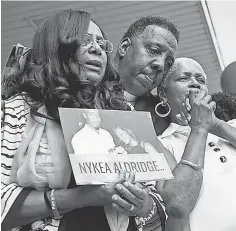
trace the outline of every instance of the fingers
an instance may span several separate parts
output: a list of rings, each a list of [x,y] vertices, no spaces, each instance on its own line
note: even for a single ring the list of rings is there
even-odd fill
[[[201,90],[196,96],[195,100],[198,101],[204,100],[202,99],[207,95],[206,91]]]
[[[112,207],[116,209],[119,213],[126,214],[129,216],[133,216],[137,213],[135,213],[135,209],[133,208],[131,204],[127,207],[126,205],[126,208],[123,207],[118,204],[114,203],[112,203]]]
[[[189,94],[189,98],[188,96],[189,100],[189,104],[192,105],[194,101],[195,100],[198,93],[199,93],[199,89],[190,89]]]
[[[134,195],[138,198],[142,200],[145,198],[146,194],[148,194],[148,190],[147,189],[143,189],[137,186],[138,185],[130,184],[129,182],[125,182],[123,183],[124,187],[125,187]]]
[[[183,125],[188,125],[188,121],[192,120],[191,119],[191,117],[188,111],[187,110],[185,103],[183,103],[180,109],[180,113],[176,115],[176,118],[181,121]]]
[[[120,194],[121,196],[122,194],[122,199],[121,197],[117,195],[116,199],[122,204],[120,205],[124,204],[125,200],[127,200],[133,204],[138,206],[141,202],[142,204],[142,199],[139,198],[128,189],[124,186],[121,184],[116,185],[116,189]]]
[[[188,125],[188,122],[186,118],[183,113],[179,113],[181,114],[177,114],[176,117],[181,123],[181,125]]]
[[[187,97],[185,101],[186,108],[188,112],[191,111],[190,99]]]
[[[135,173],[134,172],[130,172],[126,180],[128,182],[132,184],[134,183],[135,179]]]
[[[189,112],[187,108],[189,106],[185,104],[187,103],[183,103],[182,106],[182,113],[185,119],[186,120],[188,120],[185,122],[189,123],[187,122],[191,120],[191,114],[190,116]],[[190,108],[191,110],[191,107]]]
[[[207,104],[211,102],[212,101],[212,97],[209,95],[208,95],[203,98],[203,102]]]
[[[123,183],[125,181],[126,175],[126,173],[122,168],[119,172],[117,179],[116,179],[111,183],[114,185],[121,183]]]
[[[142,184],[138,182],[137,182],[134,184],[138,187],[142,189],[143,189],[147,188]]]
[[[209,106],[209,108],[213,111],[215,111],[216,105],[217,104],[213,101],[211,101],[208,106]]]

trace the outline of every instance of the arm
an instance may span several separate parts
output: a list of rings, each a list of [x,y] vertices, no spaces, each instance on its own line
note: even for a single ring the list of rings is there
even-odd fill
[[[148,231],[156,230],[160,227],[164,230],[166,219],[166,215],[165,215],[163,202],[157,192],[153,184],[149,182],[144,185],[139,183],[134,183],[134,175],[135,174],[131,173],[128,179],[122,184],[116,185],[116,189],[120,195],[114,195],[113,200],[112,206],[121,213],[125,214],[128,216],[136,216],[136,222],[139,226],[140,222],[137,218],[137,216],[142,217],[148,217],[152,211],[153,212],[152,216],[150,220],[146,222],[145,227],[144,225],[143,230]],[[156,205],[155,207],[153,201],[154,201]]]
[[[182,218],[186,216],[191,212],[194,207],[200,192],[203,178],[202,176],[202,172],[185,165],[179,163],[173,170],[173,174],[175,178],[171,180],[163,182],[157,182],[157,188],[166,204],[166,208],[167,214],[175,219]],[[182,160],[186,160],[196,164],[203,168],[204,164],[206,141],[208,132],[212,127],[214,123],[213,122],[212,114],[215,103],[211,102],[211,96],[205,96],[205,92],[200,92],[195,99],[192,92],[190,95],[190,100],[192,108],[191,113],[191,118],[190,124],[191,128],[191,132],[186,144],[184,152],[182,156]]]
[[[58,210],[60,214],[63,214],[74,209],[79,208],[91,206],[103,206],[107,204],[111,203],[111,198],[114,193],[115,195],[115,186],[116,184],[124,182],[125,178],[125,174],[121,172],[121,175],[113,182],[109,184],[100,186],[82,186],[71,189],[64,189],[55,191],[55,197]],[[50,208],[46,204],[44,198],[44,193],[36,190],[32,190],[22,201],[18,201],[18,203],[15,203],[6,215],[2,223],[3,230],[7,230],[11,228],[30,223],[36,220],[45,219],[43,218],[52,217],[52,213]],[[15,202],[18,200],[16,198]],[[21,194],[17,195],[20,196]]]
[[[171,217],[170,216],[167,220],[166,224],[166,228],[165,231],[191,231],[189,222],[189,218],[187,217],[180,219],[175,219]]]
[[[157,182],[157,189],[160,193],[166,205],[166,211],[169,216],[173,216],[175,218],[181,218],[189,214],[192,210],[196,202],[201,188],[202,182],[202,173],[187,166],[178,163],[173,170],[174,179],[166,181],[161,181]],[[191,132],[186,145],[182,159],[190,161],[202,167],[204,166],[205,148],[206,144],[207,132],[197,130]],[[165,151],[165,156],[172,155],[167,151]],[[169,158],[166,158],[168,163],[170,163]],[[173,166],[173,160],[171,165]]]
[[[222,138],[227,140],[230,143],[236,148],[236,119],[233,120],[235,127],[222,120],[218,119],[216,119],[216,124],[213,129],[210,130],[211,133]]]
[[[21,187],[15,183],[11,183],[10,177],[14,156],[22,138],[22,134],[24,131],[25,118],[24,113],[24,100],[19,97],[15,99],[12,99],[6,103],[5,111],[5,115],[2,128],[2,141],[1,145],[2,151],[1,155],[2,159],[1,168],[2,198],[2,229],[7,230],[22,225],[24,225],[36,220],[48,217],[52,217],[51,209],[47,207],[44,198],[43,192],[33,190],[26,192],[28,190]],[[123,173],[113,182],[109,184],[100,186],[83,186],[71,189],[57,190],[55,194],[56,201],[59,212],[63,214],[68,211],[78,208],[94,205],[104,205],[111,202],[111,198],[115,192],[115,186],[116,184],[124,181],[125,177]]]

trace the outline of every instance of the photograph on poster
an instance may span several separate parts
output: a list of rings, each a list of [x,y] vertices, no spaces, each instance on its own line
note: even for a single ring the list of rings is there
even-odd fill
[[[136,181],[142,181],[168,179],[173,177],[168,165],[163,154],[158,152],[155,146],[156,136],[152,123],[150,113],[146,112],[139,112],[107,110],[68,108],[59,108],[61,122],[66,144],[77,184],[97,184],[112,181],[117,175],[120,169],[124,169],[128,173],[132,171],[136,172]],[[137,126],[138,123],[143,126]]]

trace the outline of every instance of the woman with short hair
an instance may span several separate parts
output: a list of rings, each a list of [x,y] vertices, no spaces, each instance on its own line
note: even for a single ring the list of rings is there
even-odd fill
[[[166,204],[169,214],[167,222],[167,231],[185,231],[189,230],[194,231],[206,231],[210,230],[219,231],[227,231],[236,230],[235,214],[236,208],[235,192],[236,188],[236,119],[226,122],[217,118],[214,113],[216,104],[208,93],[206,74],[198,62],[192,59],[186,58],[177,58],[169,73],[163,80],[158,90],[161,102],[156,105],[156,112],[160,120],[163,118],[171,121],[170,126],[158,137],[164,146],[172,153],[177,162],[173,172],[177,172],[180,168],[184,169],[181,184],[176,181],[176,187],[180,189],[179,192],[185,194],[191,190],[192,203],[183,205],[184,212],[181,217],[175,216],[176,211]],[[172,191],[163,189],[160,182],[157,183],[164,201],[167,202],[173,195]],[[164,113],[160,110],[163,106],[166,110]],[[181,115],[186,120],[180,119]]]

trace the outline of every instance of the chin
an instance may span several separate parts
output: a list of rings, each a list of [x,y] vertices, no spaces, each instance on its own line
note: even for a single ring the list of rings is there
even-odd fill
[[[94,84],[96,84],[102,80],[103,76],[96,73],[92,73],[90,74],[91,73],[87,74],[87,80],[93,83]]]

